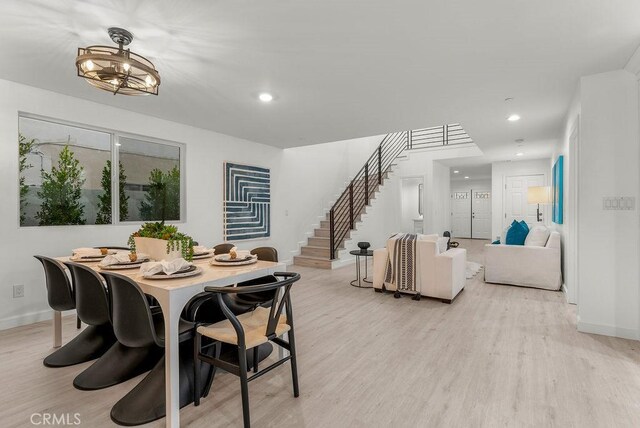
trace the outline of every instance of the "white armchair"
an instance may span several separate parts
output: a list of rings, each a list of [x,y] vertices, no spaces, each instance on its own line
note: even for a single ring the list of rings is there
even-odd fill
[[[416,241],[417,263],[417,268],[416,288],[420,295],[440,299],[444,302],[451,303],[466,284],[466,249],[453,248],[441,253],[438,250],[438,243],[434,240],[428,238]],[[384,282],[385,271],[388,257],[388,252],[386,248],[374,249],[373,262],[373,287],[375,291],[382,291],[383,283],[387,291],[396,291],[396,285]]]
[[[545,246],[537,246],[493,244],[485,244],[485,282],[496,283],[553,290],[559,290],[562,284],[561,263],[561,242],[559,233],[554,231],[550,234]]]

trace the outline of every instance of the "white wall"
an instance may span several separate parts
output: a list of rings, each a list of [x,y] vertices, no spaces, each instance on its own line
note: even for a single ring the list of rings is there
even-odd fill
[[[635,75],[623,70],[582,77],[580,84],[580,136],[578,192],[578,265],[579,284],[578,289],[578,330],[583,331],[639,339],[640,309],[639,282],[639,217],[637,209],[630,211],[604,211],[602,198],[609,196],[632,196],[638,201],[640,182],[639,166],[640,152],[638,93],[638,83]]]
[[[483,190],[491,190],[491,178],[483,179],[455,180],[451,180],[451,192],[462,191],[468,191],[472,189]]]
[[[491,182],[492,196],[492,239],[496,239],[503,234],[504,202],[504,193],[506,177],[511,176],[526,175],[543,174],[545,178],[545,185],[551,185],[549,159],[538,159],[536,160],[527,160],[511,162],[494,162],[492,165],[492,178]],[[551,224],[551,210],[550,206],[543,206],[543,217],[545,224]]]
[[[577,262],[577,219],[578,213],[577,200],[577,172],[578,164],[577,159],[574,155],[578,149],[575,141],[571,147],[571,135],[575,131],[578,142],[580,135],[580,89],[579,84],[574,96],[567,112],[563,134],[556,146],[550,159],[550,169],[554,165],[560,155],[564,156],[563,163],[563,181],[564,185],[563,196],[564,217],[563,224],[552,223],[552,228],[561,234],[563,288],[569,303],[576,304],[578,299]]]

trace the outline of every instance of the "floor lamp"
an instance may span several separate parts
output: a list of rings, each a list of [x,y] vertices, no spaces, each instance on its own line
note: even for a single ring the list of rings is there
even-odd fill
[[[527,196],[528,204],[537,204],[537,222],[542,222],[542,217],[540,209],[540,204],[549,204],[552,202],[551,197],[551,186],[536,186],[534,187],[529,187]]]

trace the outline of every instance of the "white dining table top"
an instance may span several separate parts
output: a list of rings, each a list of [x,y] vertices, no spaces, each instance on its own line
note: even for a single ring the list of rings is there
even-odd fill
[[[98,266],[99,261],[91,262],[76,262],[91,268],[98,272],[111,272],[123,275],[132,279],[139,284],[150,287],[159,288],[169,291],[189,287],[195,285],[212,282],[218,282],[228,277],[234,277],[254,271],[268,269],[272,269],[278,266],[282,266],[282,263],[275,262],[261,261],[248,265],[232,266],[218,266],[209,264],[211,258],[206,259],[194,260],[192,263],[202,269],[201,273],[197,275],[172,279],[149,279],[142,276],[139,268],[113,270],[103,269]],[[56,260],[63,262],[74,261],[68,256],[63,257],[56,257]]]

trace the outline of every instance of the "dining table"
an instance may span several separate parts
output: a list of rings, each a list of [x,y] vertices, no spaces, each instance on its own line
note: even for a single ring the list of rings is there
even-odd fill
[[[194,265],[201,268],[203,272],[194,276],[168,279],[149,279],[142,276],[139,268],[114,271],[132,279],[139,285],[143,292],[155,298],[159,303],[163,313],[165,329],[166,427],[180,427],[179,370],[179,333],[178,329],[181,313],[187,302],[195,295],[203,291],[205,286],[231,286],[237,283],[282,271],[286,271],[286,264],[281,262],[258,261],[252,264],[233,266],[215,266],[210,264],[211,259],[193,260]],[[59,313],[54,315],[54,343],[61,338],[61,317]],[[100,273],[103,269],[98,266],[99,261],[82,263]],[[59,262],[71,261],[70,256],[56,257]]]

